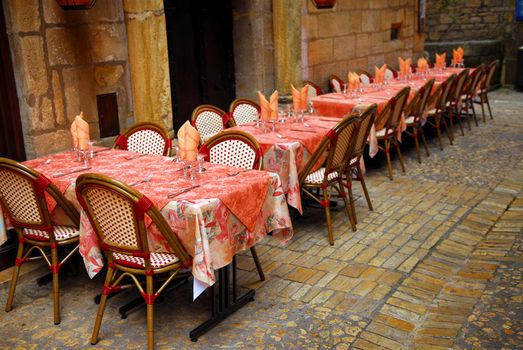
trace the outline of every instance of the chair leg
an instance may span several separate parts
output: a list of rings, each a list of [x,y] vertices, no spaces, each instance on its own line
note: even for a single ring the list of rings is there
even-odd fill
[[[338,178],[338,185],[340,190],[340,194],[343,198],[347,214],[348,215],[352,230],[355,232],[357,230],[356,226],[356,222],[354,212],[355,214],[355,210],[353,207],[353,202],[347,200],[347,195],[344,188],[343,184],[343,180],[341,176],[339,177]],[[351,189],[348,190],[352,191]]]
[[[390,150],[388,142],[386,140],[385,151],[387,160],[388,168],[389,179],[393,181],[392,166],[390,155]]]
[[[358,163],[357,170],[358,174],[357,175],[360,182],[365,195],[369,210],[373,211],[373,207],[371,201],[365,182],[362,172]]]
[[[484,104],[483,96],[481,94],[480,97],[480,102],[482,113],[482,118],[484,123],[486,123],[486,117],[485,113]]]
[[[405,173],[405,167],[401,151],[399,145],[399,143],[396,139],[395,142],[396,149],[400,163],[402,170],[403,173]]]
[[[108,267],[103,289],[101,296],[97,314],[93,331],[91,339],[91,343],[92,345],[96,344],[98,340],[98,336],[103,316],[107,299],[108,293],[105,291],[108,291],[110,287],[113,276],[114,276],[115,270],[113,267]]]
[[[17,284],[17,282],[19,275],[21,264],[21,262],[19,262],[23,255],[24,247],[24,245],[21,241],[18,245],[15,265],[13,271],[9,292],[5,308],[5,311],[8,312],[12,310],[12,304],[14,299],[14,295]]]
[[[493,119],[493,115],[492,114],[490,105],[487,93],[485,93],[485,101],[487,105],[491,121]]]
[[[147,306],[146,305],[147,311],[147,346],[148,350],[154,350],[154,322],[153,317],[154,301],[153,297],[152,299],[146,302]],[[153,280],[153,276],[146,276],[146,293],[151,296],[154,295]]]
[[[466,99],[463,101],[465,112],[468,129],[470,132],[471,128],[470,118],[469,109],[469,104],[468,99]]]
[[[476,126],[479,126],[477,118],[477,115],[475,110],[474,105],[472,98],[471,97],[470,104],[470,108],[471,106],[473,116],[475,123]]]
[[[415,126],[413,130],[413,134],[412,134],[414,139],[416,148],[418,164],[419,163],[421,164],[422,161],[421,160],[420,148],[418,138],[418,132],[416,126]]]
[[[424,132],[423,128],[420,128],[421,137],[423,142],[427,157],[431,157],[430,156],[428,145]]]
[[[51,266],[53,281],[53,288],[54,310],[54,324],[57,325],[60,323],[60,304],[59,281],[59,272],[58,257],[58,253],[57,248],[51,248]]]
[[[442,121],[443,119],[444,128],[445,126],[445,131],[449,140],[450,145],[453,145],[453,139],[451,133],[447,124],[446,120],[443,117]]]
[[[355,204],[352,187],[353,185],[352,178],[350,172],[350,167],[347,176],[347,180],[349,200],[350,207],[351,209],[355,224],[357,224],[357,219],[355,211]]]
[[[330,245],[334,245],[334,241],[333,236],[331,219],[330,214],[330,199],[327,193],[327,189],[326,188],[323,192],[323,197],[324,201],[322,205],[324,208],[326,217],[326,221],[328,233],[328,240]]]
[[[443,146],[441,132],[440,123],[438,120],[435,124],[436,131],[437,133],[438,141],[440,149],[441,150],[443,150]]]
[[[459,120],[459,124],[461,132],[461,135],[464,136],[465,134],[464,135],[463,122],[461,116],[461,111],[457,110],[456,109],[456,114]]]
[[[255,247],[254,246],[250,248],[251,254],[255,263],[256,267],[257,270],[261,281],[265,281],[265,278],[263,270],[256,251]]]

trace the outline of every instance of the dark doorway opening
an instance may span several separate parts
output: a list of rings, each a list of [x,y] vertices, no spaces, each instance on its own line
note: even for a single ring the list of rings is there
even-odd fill
[[[232,9],[230,0],[203,0],[181,1],[164,0],[166,22],[172,103],[174,128],[178,129],[185,121],[189,119],[194,108],[202,104],[211,104],[219,107],[227,111],[229,105],[235,97],[234,59],[232,33]]]

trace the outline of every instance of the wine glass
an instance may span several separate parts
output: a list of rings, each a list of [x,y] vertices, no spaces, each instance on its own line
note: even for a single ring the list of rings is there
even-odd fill
[[[197,172],[200,173],[204,172],[206,170],[203,166],[203,165],[205,158],[205,154],[201,153],[198,153],[197,155],[197,159],[198,165]]]
[[[179,146],[178,147],[177,145],[173,147],[173,154],[174,152],[173,158],[173,162],[178,163],[181,161],[179,155],[180,151]]]

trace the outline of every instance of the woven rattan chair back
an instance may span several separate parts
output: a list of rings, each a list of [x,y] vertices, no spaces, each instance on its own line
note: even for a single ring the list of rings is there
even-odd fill
[[[235,125],[240,125],[252,122],[259,118],[260,107],[257,103],[252,100],[244,98],[236,99],[230,104],[229,110],[229,114]]]
[[[102,248],[106,253],[109,260],[113,262],[113,253],[117,253],[123,256],[134,257],[138,256],[144,259],[145,270],[151,270],[150,252],[145,225],[145,214],[149,217],[179,259],[186,265],[189,260],[188,255],[178,239],[173,233],[162,215],[148,198],[129,186],[121,182],[104,175],[91,173],[79,176],[76,182],[76,190],[79,201],[86,213],[99,239]],[[129,257],[129,261],[134,260]]]
[[[484,81],[485,73],[485,64],[481,64],[475,68],[470,74],[468,79],[468,83],[464,89],[463,93],[470,97],[474,96],[478,90],[482,81],[483,79]]]
[[[356,136],[359,124],[359,119],[357,114],[353,115],[352,114],[345,117],[335,126],[329,131],[309,160],[302,171],[299,175],[299,183],[301,187],[306,178],[320,159],[328,152],[324,165],[325,169],[324,176],[324,181],[328,181],[329,175],[335,172],[342,175],[349,160],[353,144],[356,140]]]
[[[148,154],[169,156],[172,145],[172,141],[166,129],[162,126],[158,124],[149,122],[142,122],[134,125],[128,128],[117,137],[113,145],[113,148],[127,150],[133,152]]]
[[[15,161],[5,158],[0,158],[0,201],[5,209],[15,227],[23,229],[41,230],[47,232],[51,241],[55,240],[52,228],[53,225],[51,219],[48,209],[46,193],[63,209],[65,213],[74,225],[78,226],[79,222],[79,215],[77,211],[68,200],[67,201],[56,187],[47,177],[28,167]]]
[[[351,160],[362,155],[369,135],[376,116],[377,110],[377,104],[372,104],[366,108],[360,113],[359,118],[360,121],[355,143],[352,151],[350,157]]]
[[[199,133],[202,140],[205,140],[211,136],[214,135],[227,128],[229,117],[227,113],[221,109],[215,106],[209,105],[200,105],[193,110],[191,118],[191,124],[196,128]]]
[[[410,87],[407,86],[403,88],[394,96],[388,101],[386,105],[376,118],[376,125],[379,127],[383,125],[386,130],[385,135],[396,130],[400,123],[401,117],[409,95],[410,91]]]
[[[216,164],[220,164],[248,169],[261,169],[262,163],[262,157],[260,145],[253,136],[245,132],[238,130],[226,130],[212,137],[203,144],[198,153],[205,154],[205,160]]]
[[[469,74],[469,70],[468,68],[461,71],[454,82],[450,100],[448,101],[456,105],[460,100],[463,93],[463,89],[464,87]]]
[[[374,80],[374,79],[370,73],[364,70],[358,69],[360,70],[356,70],[356,73],[359,75],[360,81],[363,85],[367,85],[371,84]]]
[[[444,111],[449,101],[452,96],[451,93],[453,85],[457,77],[457,74],[453,74],[447,78],[444,82],[442,82],[438,88],[440,91],[439,96],[437,96],[437,99],[435,104],[435,108]]]
[[[414,116],[414,123],[420,123],[422,117],[425,112],[429,96],[431,94],[435,79],[430,79],[417,91],[412,101],[413,105],[409,112],[408,116]]]
[[[496,69],[499,64],[500,60],[494,60],[486,66],[484,79],[482,81],[480,86],[481,90],[485,91],[486,92],[489,88],[492,82],[493,77]]]
[[[308,98],[312,98],[323,94],[323,92],[320,86],[311,81],[305,80],[303,81],[303,85],[305,85],[309,86],[308,91]]]
[[[329,84],[330,92],[334,92],[341,93],[342,89],[344,85],[344,81],[336,75],[335,74],[331,74],[329,78]]]

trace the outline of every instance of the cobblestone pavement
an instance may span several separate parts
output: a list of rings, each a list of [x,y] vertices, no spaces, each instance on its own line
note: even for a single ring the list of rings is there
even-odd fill
[[[431,156],[418,165],[412,141],[404,140],[407,173],[401,175],[398,161],[394,159],[395,180],[387,180],[385,159],[380,157],[368,163],[367,183],[375,211],[369,211],[356,183],[358,230],[353,233],[343,210],[334,211],[335,246],[328,246],[323,210],[307,207],[304,216],[295,220],[295,237],[286,247],[268,238],[256,247],[268,280],[259,282],[251,256],[243,253],[238,262],[240,283],[256,289],[256,300],[244,307],[194,343],[189,340],[187,332],[206,319],[207,301],[204,297],[191,303],[191,288],[188,284],[169,294],[155,310],[155,340],[158,348],[197,349],[220,348],[259,349],[394,349],[501,348],[514,349],[523,345],[521,278],[523,267],[522,252],[523,204],[523,94],[502,88],[490,94],[495,118],[473,128],[463,137],[457,134],[455,145],[439,150],[436,138],[429,134]],[[25,282],[18,287],[13,312],[0,314],[0,348],[90,348],[144,348],[146,326],[144,309],[131,313],[127,319],[119,319],[117,308],[134,296],[130,293],[123,293],[109,300],[97,346],[88,345],[97,308],[91,298],[101,290],[102,276],[90,280],[81,274],[61,278],[62,324],[53,326],[51,287]],[[6,289],[5,284],[0,289],[0,303],[5,303]]]

